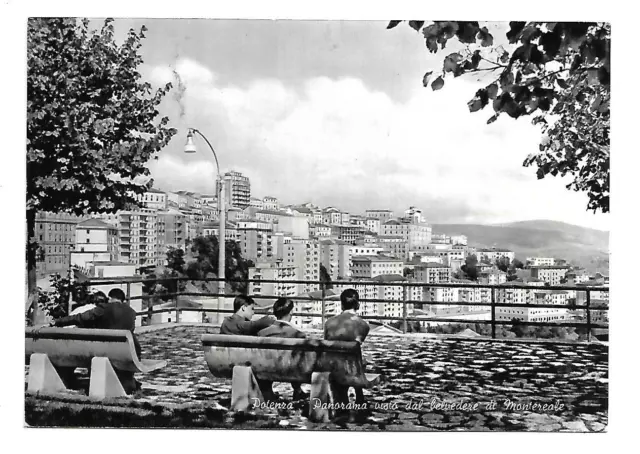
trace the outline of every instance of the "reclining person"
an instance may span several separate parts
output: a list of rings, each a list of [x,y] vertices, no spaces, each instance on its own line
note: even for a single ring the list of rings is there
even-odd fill
[[[365,340],[370,329],[369,325],[365,320],[358,316],[356,312],[359,308],[359,293],[354,289],[345,289],[340,296],[342,313],[330,318],[325,322],[324,337],[327,340],[354,341],[361,343]],[[339,402],[348,402],[348,387],[332,384],[335,399]],[[355,387],[356,403],[364,403],[364,396],[362,388]]]
[[[49,326],[61,327],[75,325],[80,328],[109,329],[127,330],[131,332],[137,356],[140,358],[141,354],[141,347],[134,333],[135,327],[136,312],[125,301],[126,297],[123,291],[118,288],[114,288],[108,294],[108,302],[100,298],[95,298],[95,307],[87,311],[53,320]],[[116,372],[126,392],[130,393],[140,388],[140,383],[135,380],[133,372],[115,369]]]
[[[255,313],[255,300],[249,296],[239,295],[234,299],[234,307],[233,305],[234,314],[224,319],[221,325],[220,334],[256,336],[258,332],[268,327],[274,323],[274,319],[267,315],[257,320],[251,320]],[[265,400],[270,401],[275,401],[277,397],[273,392],[271,381],[258,379],[258,384]]]
[[[291,323],[292,318],[291,313],[294,307],[294,302],[287,298],[282,297],[277,299],[273,307],[274,314],[277,320],[270,326],[261,330],[257,336],[264,337],[300,338],[306,338],[306,335]],[[301,400],[310,396],[302,390],[300,383],[292,382],[293,396],[293,400]]]

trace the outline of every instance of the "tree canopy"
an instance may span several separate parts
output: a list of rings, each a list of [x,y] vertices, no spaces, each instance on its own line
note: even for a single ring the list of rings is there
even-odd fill
[[[609,212],[610,50],[611,25],[607,23],[583,22],[511,22],[506,37],[508,46],[494,45],[494,38],[487,28],[474,21],[436,21],[425,26],[425,21],[407,21],[410,27],[423,34],[428,51],[434,53],[445,48],[449,40],[456,40],[466,46],[465,50],[445,55],[441,71],[428,70],[423,78],[423,85],[437,91],[444,86],[446,77],[457,77],[471,73],[488,72],[496,75],[490,83],[478,90],[468,104],[470,112],[477,112],[490,105],[495,113],[486,122],[493,123],[502,113],[514,118],[532,115],[532,123],[541,125],[543,136],[537,153],[530,154],[523,162],[524,166],[537,165],[537,178],[541,179],[548,175],[568,175],[573,178],[566,188],[588,193],[587,210]],[[395,28],[401,21],[393,20],[386,28]]]
[[[27,222],[29,242],[27,253],[30,293],[35,290],[35,245],[34,228],[36,211],[68,212],[78,214],[112,212],[130,207],[136,203],[135,197],[152,186],[147,162],[167,144],[176,131],[168,126],[168,117],[159,118],[158,106],[171,87],[171,83],[154,91],[148,82],[143,81],[138,68],[143,62],[139,52],[146,27],[137,32],[131,29],[121,44],[115,41],[112,20],[107,19],[100,30],[92,30],[87,19],[81,21],[71,18],[36,18],[28,20],[27,53]]]

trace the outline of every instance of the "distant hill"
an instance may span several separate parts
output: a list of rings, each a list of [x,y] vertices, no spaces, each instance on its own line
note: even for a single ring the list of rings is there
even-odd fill
[[[573,264],[581,266],[592,272],[600,271],[608,274],[609,260],[609,232],[574,225],[555,221],[543,220],[534,220],[492,225],[464,224],[433,224],[433,233],[458,234],[467,235],[469,245],[486,248],[495,247],[507,248],[514,251],[517,258],[523,261],[529,256],[539,256],[561,258],[566,260]]]

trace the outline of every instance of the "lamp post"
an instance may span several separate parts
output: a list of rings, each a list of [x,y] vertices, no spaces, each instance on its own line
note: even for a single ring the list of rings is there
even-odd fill
[[[219,249],[218,278],[223,280],[218,281],[218,294],[223,295],[225,292],[225,284],[224,280],[225,276],[225,229],[226,225],[225,194],[225,187],[224,180],[221,173],[217,156],[215,151],[208,139],[198,130],[194,128],[189,128],[186,142],[184,150],[185,153],[196,153],[196,147],[193,141],[194,132],[198,134],[203,138],[210,148],[213,154],[215,160],[217,171],[217,178],[220,182],[219,193],[216,183],[216,189],[218,201],[219,219]],[[218,309],[217,316],[218,322],[220,317],[220,310],[223,305],[224,297],[225,296],[218,296]]]

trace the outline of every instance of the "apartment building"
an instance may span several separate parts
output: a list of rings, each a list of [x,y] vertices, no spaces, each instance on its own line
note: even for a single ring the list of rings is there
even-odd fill
[[[331,225],[331,237],[340,240],[348,242],[353,244],[364,234],[365,230],[363,227],[352,225]]]
[[[369,255],[377,255],[385,251],[383,247],[377,246],[373,246],[358,245],[349,247],[349,252],[352,257],[356,256]]]
[[[451,282],[451,267],[435,263],[422,263],[415,266],[414,271],[415,279],[419,282],[430,284],[447,283]]]
[[[158,211],[158,242],[165,250],[164,255],[169,248],[171,248],[186,250],[187,231],[187,217],[179,211],[174,209],[169,209],[165,211]],[[162,258],[163,252],[159,250]]]
[[[284,249],[284,235],[272,232],[271,228],[271,224],[258,221],[240,221],[238,224],[238,240],[241,250],[242,256],[246,259],[256,262],[261,261],[274,261],[277,259],[283,259]]]
[[[507,274],[499,269],[493,268],[487,271],[480,272],[478,276],[478,283],[485,285],[496,285],[504,283],[507,281]]]
[[[292,297],[298,294],[296,284],[285,282],[284,281],[298,279],[296,267],[284,265],[280,260],[275,262],[257,262],[255,267],[250,267],[248,272],[249,286],[249,294],[264,296],[283,297]],[[276,281],[272,283],[262,282],[267,280]]]
[[[481,248],[476,250],[476,256],[479,262],[484,260],[493,263],[500,258],[505,257],[511,262],[514,260],[515,256],[514,252],[510,250],[501,248],[493,248],[489,249],[485,248]]]
[[[555,263],[555,258],[547,257],[527,257],[526,260],[526,266],[553,266],[557,263]]]
[[[137,269],[148,267],[154,267],[164,262],[164,257],[161,256],[158,249],[158,215],[156,210],[142,208],[142,209],[130,211],[121,211],[117,213],[117,219],[115,224],[118,228],[118,236],[120,252],[118,261],[136,265]],[[101,218],[106,222],[113,222],[114,218]]]
[[[547,283],[552,286],[559,285],[561,281],[565,276],[569,269],[567,266],[530,266],[531,278],[535,278]]]
[[[405,242],[407,246],[406,251],[417,250],[426,250],[427,246],[431,243],[431,226],[425,223],[407,223],[396,220],[389,220],[381,225],[381,236],[388,237],[401,237]],[[404,258],[408,258],[406,252]]]
[[[390,236],[378,235],[377,242],[379,246],[383,247],[384,250],[388,251],[390,255],[396,258],[403,259],[407,259],[409,256],[409,252],[407,243],[402,236]]]
[[[225,222],[225,241],[232,241],[237,242],[239,238],[237,226],[235,223],[229,222]],[[201,231],[203,236],[219,236],[220,224],[218,221],[210,222],[211,223],[202,224],[202,228]]]
[[[136,199],[142,207],[147,208],[159,210],[166,210],[168,202],[168,195],[163,191],[158,190],[153,188],[140,195],[137,196]]]
[[[366,210],[365,213],[365,217],[368,218],[373,218],[377,219],[382,223],[383,223],[393,218],[393,212],[390,210]]]
[[[71,257],[71,262],[74,267],[84,268],[90,262],[107,262],[116,261],[119,255],[118,232],[116,227],[99,219],[88,219],[77,224],[75,237],[76,241]]]
[[[301,280],[318,282],[320,279],[320,265],[321,261],[320,252],[320,244],[318,240],[306,240],[293,238],[289,243],[284,244],[283,249],[283,266],[296,268],[298,278]],[[319,284],[311,283],[298,285],[298,294],[312,292],[319,289]]]
[[[351,258],[352,263],[351,270],[351,274],[353,278],[359,278],[370,279],[383,274],[403,274],[404,265],[402,260],[388,257],[378,256],[357,256]]]
[[[280,208],[279,205],[278,199],[276,197],[268,196],[264,196],[262,200],[264,209],[277,211]]]
[[[319,224],[309,224],[309,236],[321,239],[327,238],[331,238],[331,228],[329,225]]]
[[[36,270],[37,276],[42,276],[52,273],[64,274],[68,272],[70,261],[70,253],[75,244],[75,226],[85,218],[66,213],[39,212],[35,215],[35,239],[38,244],[41,253],[37,254]]]
[[[320,243],[320,262],[326,269],[333,281],[340,279],[349,279],[351,276],[351,263],[350,244],[346,242],[337,240],[322,240]]]
[[[278,214],[275,218],[274,229],[275,231],[290,235],[294,238],[303,239],[309,239],[309,218],[302,216],[297,216]]]
[[[365,226],[367,231],[377,234],[380,234],[381,220],[377,218],[373,218],[367,217],[365,219]]]
[[[250,205],[251,195],[251,187],[249,178],[239,172],[231,170],[225,173],[223,177],[225,181],[225,200],[228,204],[228,206],[236,207],[242,209],[246,208]]]

